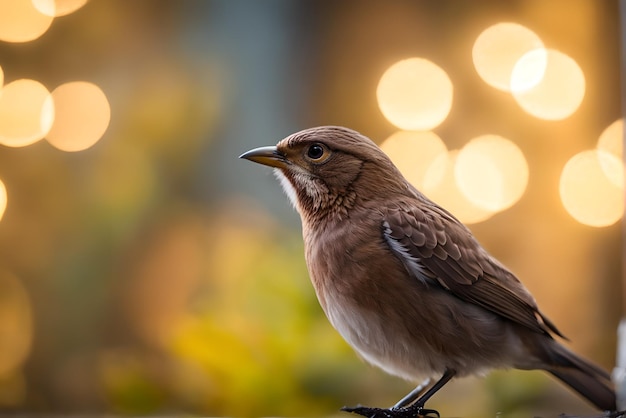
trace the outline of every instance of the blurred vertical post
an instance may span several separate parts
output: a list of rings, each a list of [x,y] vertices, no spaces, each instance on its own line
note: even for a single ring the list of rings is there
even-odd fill
[[[622,258],[623,292],[623,297],[622,318],[618,328],[618,340],[616,366],[613,371],[613,380],[616,388],[617,396],[617,406],[620,411],[626,409],[626,296],[624,292],[626,292],[626,222],[622,221],[623,235]],[[626,70],[626,0],[620,0],[619,8],[620,16],[620,43],[621,47],[620,52],[621,95],[622,117],[626,116],[626,82],[625,78]],[[626,137],[623,132],[623,142]]]

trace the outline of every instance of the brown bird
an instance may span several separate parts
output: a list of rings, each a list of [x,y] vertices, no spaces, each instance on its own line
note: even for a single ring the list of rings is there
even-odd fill
[[[426,197],[406,180],[392,162],[371,140],[357,132],[343,127],[323,126],[300,131],[287,137],[274,146],[258,148],[244,153],[241,158],[272,167],[301,218],[307,267],[320,304],[332,325],[363,359],[393,375],[422,384],[389,409],[357,406],[343,410],[370,417],[409,417],[439,413],[424,408],[425,402],[454,377],[483,374],[494,368],[542,369],[555,376],[602,410],[616,410],[616,396],[607,372],[569,350],[554,338],[563,336],[553,323],[539,310],[534,298],[514,274],[486,251],[467,228],[451,214]]]

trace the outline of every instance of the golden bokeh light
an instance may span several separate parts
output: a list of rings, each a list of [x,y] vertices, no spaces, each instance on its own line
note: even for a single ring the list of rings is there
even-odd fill
[[[1,66],[0,67],[0,89],[2,88],[4,81],[4,73]]]
[[[612,225],[622,217],[624,209],[623,190],[623,165],[621,160],[609,152],[597,150],[587,150],[575,155],[566,163],[561,174],[559,191],[562,202],[568,213],[579,222],[589,226],[600,227]]]
[[[409,58],[395,63],[384,72],[377,86],[377,97],[379,108],[387,120],[400,129],[424,131],[433,129],[444,121],[451,109],[453,94],[453,87],[450,79],[444,70],[429,60],[418,58]]]
[[[63,16],[72,13],[80,8],[86,4],[88,0],[31,0],[37,10],[41,13],[48,16],[54,17]]]
[[[624,119],[618,119],[606,128],[601,134],[598,141],[597,146],[598,149],[611,153],[622,160],[623,154],[624,124]]]
[[[20,368],[30,353],[33,333],[32,308],[28,293],[20,281],[10,273],[2,272],[0,276],[0,294],[2,298],[0,305],[0,376],[10,375]]]
[[[27,146],[43,138],[49,131],[54,118],[54,105],[49,92],[42,84],[34,80],[26,79],[20,79],[4,86],[0,92],[0,143],[7,146],[16,147]]]
[[[570,57],[565,54],[553,49],[540,49],[528,52],[518,62],[513,70],[511,86],[514,98],[524,111],[538,118],[548,120],[561,120],[569,116],[577,110],[585,96],[585,77],[579,65]],[[528,68],[535,68],[540,65],[545,56],[547,63],[543,77],[539,83],[529,89]]]
[[[465,197],[476,205],[490,211],[501,211],[510,207],[520,199],[527,187],[529,172],[528,165],[522,151],[512,141],[496,135],[484,135],[471,140],[459,151],[454,170],[454,176],[459,188]]]
[[[530,51],[521,56],[514,66],[510,78],[510,83],[509,90],[514,94],[521,94],[537,86],[543,79],[545,75],[548,63],[548,51],[544,48],[539,48]]]
[[[54,122],[46,137],[47,141],[57,148],[66,151],[79,151],[89,148],[99,140],[107,129],[110,119],[110,108],[107,98],[100,88],[93,83],[77,81],[63,84],[55,89],[51,94],[54,102],[55,113]]]
[[[5,186],[3,182],[1,180],[0,183],[0,220],[3,217],[7,206],[8,200],[7,191]]]
[[[606,128],[600,135],[597,145],[598,150],[610,153],[623,162],[623,150],[624,128],[624,119],[618,119]],[[610,159],[599,159],[606,176],[620,188],[623,180],[620,176],[616,177],[617,174],[613,168]],[[608,165],[605,164],[609,161]]]
[[[0,0],[0,40],[8,42],[27,42],[36,39],[45,33],[48,29],[53,21],[53,17],[41,13],[35,6],[32,0]]]
[[[523,55],[532,50],[544,47],[541,39],[529,29],[519,24],[506,22],[493,25],[483,31],[475,41],[472,51],[472,57],[475,68],[480,77],[489,85],[503,91],[511,91],[511,78],[514,66]],[[544,71],[540,69],[538,78],[534,70],[535,85],[540,79]]]
[[[390,136],[381,144],[381,148],[391,159],[408,181],[412,183],[418,189],[422,189],[425,174],[428,168],[439,155],[447,153],[447,149],[444,143],[440,137],[431,131],[398,131]]]
[[[439,155],[430,166],[425,175],[423,185],[423,192],[431,199],[448,210],[462,222],[469,224],[481,222],[490,218],[495,212],[482,208],[468,200],[459,188],[455,178],[454,170],[459,151],[454,150],[445,154]]]

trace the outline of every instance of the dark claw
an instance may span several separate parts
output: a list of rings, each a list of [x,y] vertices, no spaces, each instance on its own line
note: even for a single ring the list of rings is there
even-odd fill
[[[410,418],[431,417],[435,416],[439,418],[440,414],[436,410],[430,409],[426,409],[420,406],[413,405],[406,408],[401,408],[393,409],[395,408],[386,409],[380,408],[359,406],[355,407],[344,407],[340,409],[343,411],[356,414],[369,418]]]
[[[440,415],[438,411],[433,409],[431,409],[419,408],[417,411],[418,417],[428,417],[432,415],[433,416],[437,416],[435,417],[440,418]]]

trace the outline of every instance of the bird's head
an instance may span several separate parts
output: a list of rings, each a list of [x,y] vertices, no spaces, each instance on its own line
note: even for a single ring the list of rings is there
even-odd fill
[[[371,140],[357,132],[343,127],[333,126],[324,126],[308,129],[295,133],[282,140],[275,146],[256,148],[239,156],[254,162],[273,167],[286,192],[303,219],[318,219],[331,215],[345,216],[359,201],[383,198],[398,193],[406,193],[410,187],[388,157]]]

